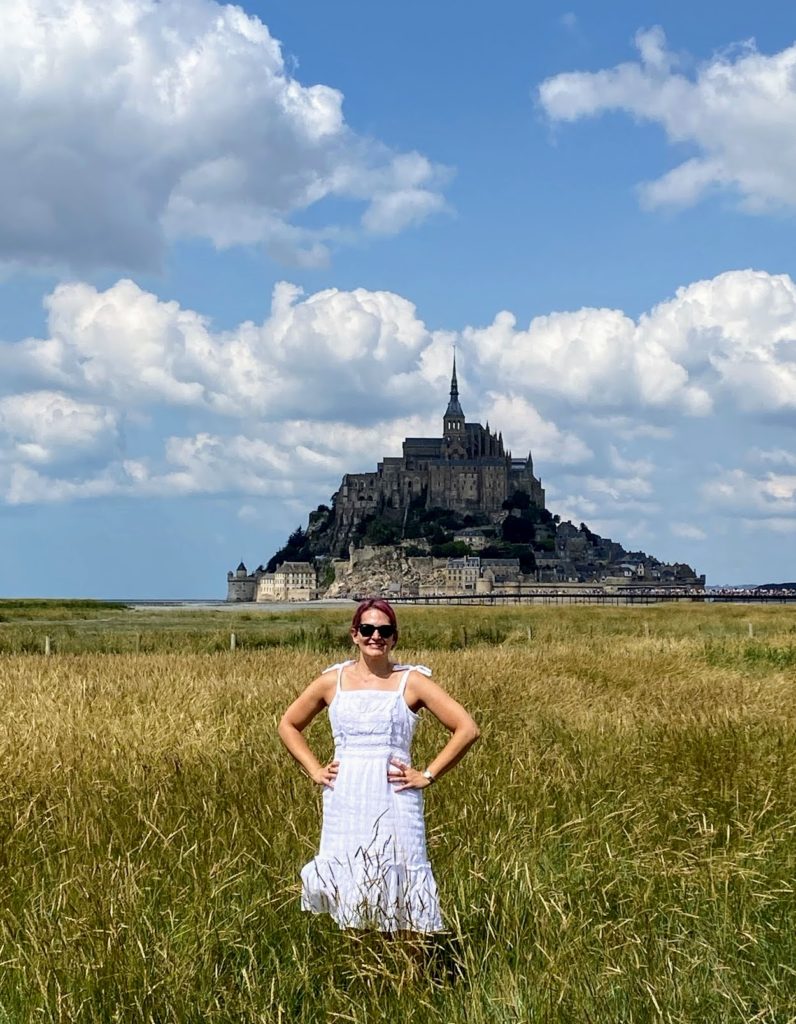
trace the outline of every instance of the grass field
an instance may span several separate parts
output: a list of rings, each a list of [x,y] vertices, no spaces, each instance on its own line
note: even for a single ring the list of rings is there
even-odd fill
[[[437,678],[469,707],[482,727],[482,742],[426,796],[429,845],[451,933],[431,949],[419,968],[407,948],[374,936],[352,937],[298,911],[298,871],[316,850],[320,796],[280,747],[274,728],[285,705],[324,665],[345,655],[345,610],[286,614],[178,612],[143,618],[124,608],[22,608],[0,603],[0,834],[0,1022],[377,1022],[438,1024],[524,1022],[795,1022],[796,1000],[796,614],[789,608],[729,607],[406,609],[400,657],[432,664]],[[445,739],[433,722],[422,722],[415,759],[424,763]],[[320,756],[331,753],[328,726],[319,720],[309,733]],[[52,657],[37,654],[44,631],[54,637]],[[232,628],[239,634],[239,650],[225,651]]]

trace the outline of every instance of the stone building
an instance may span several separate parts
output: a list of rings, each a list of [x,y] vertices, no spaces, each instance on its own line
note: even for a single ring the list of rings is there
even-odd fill
[[[459,558],[451,558],[447,559],[446,574],[448,592],[452,594],[483,593],[490,593],[495,589],[504,588],[508,585],[515,586],[521,582],[520,563],[518,558],[482,558],[478,556],[464,556]]]
[[[316,569],[308,562],[285,562],[278,566],[274,573],[268,573],[261,565],[252,573],[248,573],[245,565],[242,561],[235,571],[227,573],[227,601],[234,602],[301,601],[315,600],[318,596],[318,586]]]
[[[255,600],[259,602],[274,601],[309,601],[317,598],[318,584],[316,570],[310,562],[285,561],[272,573],[265,573],[258,578]]]
[[[228,571],[227,576],[227,601],[234,602],[250,602],[255,600],[256,587],[258,578],[257,572],[249,574],[244,562],[241,562],[235,571]]]
[[[335,517],[335,534],[331,543],[336,546],[352,535],[358,523],[369,515],[378,514],[400,520],[410,507],[432,508],[437,507],[464,513],[492,513],[501,510],[504,501],[518,491],[526,492],[533,506],[544,509],[545,495],[540,480],[534,476],[532,454],[516,459],[504,446],[502,435],[479,423],[467,422],[459,400],[456,366],[454,358],[449,401],[442,422],[442,435],[434,438],[405,438],[401,456],[383,458],[374,472],[345,475],[332,500]]]
[[[458,558],[450,558],[447,562],[446,572],[448,589],[456,593],[475,592],[476,583],[480,576],[480,558],[476,556],[465,556]]]

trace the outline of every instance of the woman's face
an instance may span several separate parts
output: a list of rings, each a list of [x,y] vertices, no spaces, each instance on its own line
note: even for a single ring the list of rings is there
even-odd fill
[[[352,630],[353,641],[360,651],[371,656],[388,653],[395,644],[396,640],[394,634],[388,637],[382,637],[378,629],[374,630],[371,636],[365,637],[360,630],[362,626],[366,626],[366,632],[370,632],[370,626],[393,628],[389,618],[384,612],[377,609],[369,609],[363,613],[360,622],[360,627],[356,631]]]

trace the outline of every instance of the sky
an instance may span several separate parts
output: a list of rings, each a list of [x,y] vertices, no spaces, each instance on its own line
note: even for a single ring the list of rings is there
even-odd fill
[[[715,585],[792,581],[796,575],[796,33],[787,5],[766,0],[606,4],[513,0],[484,3],[278,0],[230,5],[203,0],[3,0],[0,20],[0,597],[224,598],[227,569],[264,563],[317,504],[328,501],[345,472],[370,471],[408,435],[440,435],[455,344],[461,401],[468,420],[490,421],[516,456],[531,451],[552,512],[665,561],[686,561]]]

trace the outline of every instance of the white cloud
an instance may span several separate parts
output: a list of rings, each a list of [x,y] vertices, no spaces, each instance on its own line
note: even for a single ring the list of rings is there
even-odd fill
[[[701,492],[709,506],[721,511],[744,514],[746,518],[774,519],[779,520],[789,517],[796,517],[796,475],[768,472],[759,477],[737,468],[722,470],[702,485]]]
[[[270,314],[261,324],[246,322],[220,333],[199,313],[162,300],[126,279],[103,291],[81,282],[59,285],[47,299],[48,336],[0,347],[0,359],[9,380],[16,376],[41,387],[75,393],[134,410],[157,404],[202,409],[233,417],[334,418],[345,394],[355,422],[372,422],[433,406],[448,378],[452,341],[457,339],[463,354],[462,366],[476,393],[526,401],[528,396],[567,403],[629,439],[667,437],[671,424],[643,423],[642,413],[708,415],[717,403],[727,402],[748,414],[791,413],[796,407],[796,284],[787,276],[748,270],[730,272],[688,286],[635,321],[619,311],[589,309],[540,317],[521,330],[510,313],[500,313],[488,327],[468,327],[461,333],[428,330],[410,301],[394,293],[329,289],[305,297],[297,287],[284,283],[275,286]],[[548,441],[567,463],[583,459],[589,448],[571,432],[549,435],[536,401],[501,412],[518,425],[519,433],[507,443],[517,450],[526,445],[529,431],[543,451]]]
[[[641,60],[594,72],[574,72],[555,75],[542,83],[538,94],[541,105],[553,121],[572,121],[616,110],[623,111],[638,119],[660,124],[672,144],[691,146],[698,153],[642,189],[642,198],[648,205],[691,205],[715,188],[734,191],[748,210],[796,206],[796,44],[772,55],[760,54],[752,41],[718,54],[701,66],[693,78],[675,69],[677,61],[667,50],[664,32],[658,27],[636,34],[636,44]]]
[[[654,470],[654,464],[650,459],[646,458],[634,459],[625,457],[613,443],[608,446],[608,454],[612,468],[621,473],[631,473],[639,477],[648,477]]]
[[[584,310],[538,318],[522,331],[506,313],[485,328],[430,332],[409,300],[393,293],[328,289],[308,296],[288,283],[277,285],[266,318],[217,332],[208,319],[124,280],[103,291],[81,282],[60,285],[47,300],[48,324],[44,337],[0,345],[0,495],[9,504],[60,502],[114,495],[125,497],[233,496],[250,508],[309,507],[328,499],[343,473],[372,470],[382,456],[399,454],[405,436],[438,436],[447,393],[453,340],[458,345],[461,397],[468,419],[489,420],[516,456],[531,450],[552,511],[595,528],[610,523],[615,538],[658,537],[663,544],[692,530],[694,505],[700,509],[699,528],[710,534],[726,519],[761,518],[773,530],[796,514],[790,447],[785,433],[796,409],[791,338],[796,337],[796,287],[789,277],[739,270],[688,286],[635,321],[616,310]]]
[[[606,431],[619,440],[626,441],[636,441],[642,438],[663,441],[671,439],[673,432],[672,428],[641,420],[640,418],[614,414],[604,414],[596,415],[589,413],[585,413],[578,419],[581,423],[600,432]]]
[[[51,504],[81,499],[101,498],[121,492],[123,488],[118,477],[118,468],[114,466],[97,474],[83,478],[77,477],[65,478],[42,473],[31,467],[19,463],[12,466],[8,472],[0,472],[0,491],[3,495],[6,504],[13,506],[24,505]]]
[[[779,448],[770,450],[754,449],[749,453],[752,461],[764,464],[784,465],[796,469],[796,452]]]
[[[646,529],[647,520],[661,510],[654,498],[654,490],[650,482],[638,477],[615,477],[592,474],[576,477],[558,472],[554,483],[547,486],[547,506],[564,520],[569,520],[575,523],[586,522],[591,528],[600,532],[597,522],[604,524],[610,520],[615,530],[619,524],[624,524],[624,536],[631,537],[633,530]]]
[[[698,540],[703,540],[707,539],[708,535],[705,530],[692,524],[683,522],[672,522],[670,526],[670,530],[673,535],[687,539]]]
[[[406,417],[361,428],[351,423],[288,420],[269,425],[256,436],[202,432],[192,436],[167,436],[159,456],[113,460],[93,474],[73,473],[69,479],[43,473],[17,461],[0,472],[0,489],[9,504],[36,504],[112,495],[132,497],[161,497],[206,494],[245,495],[264,499],[303,503],[308,492],[326,501],[345,472],[371,470],[384,453],[399,452],[403,438],[438,430],[439,423],[417,417]],[[244,503],[237,513],[242,520],[253,520],[263,514],[251,503]]]
[[[576,524],[582,522],[592,523],[600,508],[600,504],[587,496],[580,494],[569,494],[561,493],[555,488],[548,487],[546,494],[547,505],[564,521],[570,521]]]
[[[593,454],[586,444],[572,432],[560,429],[556,424],[543,418],[534,406],[521,396],[510,394],[504,396],[490,391],[486,397],[486,404],[483,410],[485,419],[502,432],[505,446],[517,457],[522,457],[530,450],[537,459],[567,465],[587,461]]]
[[[588,476],[580,480],[581,484],[587,487],[594,494],[604,496],[616,502],[646,498],[654,492],[650,481],[640,476],[607,478],[592,476]],[[633,507],[632,503],[627,507]]]
[[[748,530],[758,531],[762,528],[767,530],[773,533],[786,534],[796,533],[796,516],[789,518],[772,517],[760,519],[750,519],[746,518],[742,519],[742,523]]]
[[[586,309],[535,318],[525,330],[517,329],[514,315],[502,311],[488,328],[466,328],[462,336],[482,368],[507,389],[521,387],[593,410],[616,408],[679,409],[691,416],[709,415],[716,401],[729,400],[744,412],[767,413],[796,410],[796,286],[790,277],[749,270],[729,272],[680,288],[675,295],[635,321],[618,310]]]
[[[38,391],[0,397],[0,459],[5,448],[7,456],[28,463],[45,464],[79,458],[108,450],[117,443],[118,425],[117,414],[105,407],[76,401],[64,394],[50,391]]]
[[[193,407],[236,417],[308,414],[319,419],[338,409],[344,394],[353,404],[354,418],[378,418],[390,407],[433,400],[438,363],[427,359],[444,340],[431,337],[411,303],[397,295],[385,292],[323,290],[301,301],[301,290],[283,283],[275,288],[270,316],[260,325],[247,322],[228,332],[214,332],[206,318],[173,302],[162,302],[127,279],[102,292],[84,283],[62,284],[47,298],[49,337],[0,348],[0,360],[51,385],[106,397],[124,407],[159,405]]]
[[[160,3],[155,0],[6,0],[0,7],[0,208],[0,260],[22,265],[66,264],[76,268],[103,267],[150,268],[158,264],[167,237],[204,237],[219,247],[264,242],[278,256],[313,264],[325,260],[328,243],[343,240],[353,227],[331,223],[309,231],[290,222],[294,215],[330,197],[364,206],[363,230],[381,234],[398,231],[444,206],[439,189],[448,175],[418,153],[395,153],[379,142],[355,135],[343,117],[341,92],[325,84],[304,85],[287,71],[280,44],[261,21],[237,7],[206,0]]]
[[[503,387],[520,386],[563,398],[577,405],[592,408],[632,405],[677,406],[690,414],[699,415],[709,412],[710,398],[703,390],[690,384],[687,371],[672,358],[658,339],[647,337],[640,326],[620,311],[588,308],[569,313],[557,313],[535,318],[526,330],[516,329],[516,318],[504,310],[487,328],[466,328],[463,334],[465,342],[485,367],[494,368]]]

